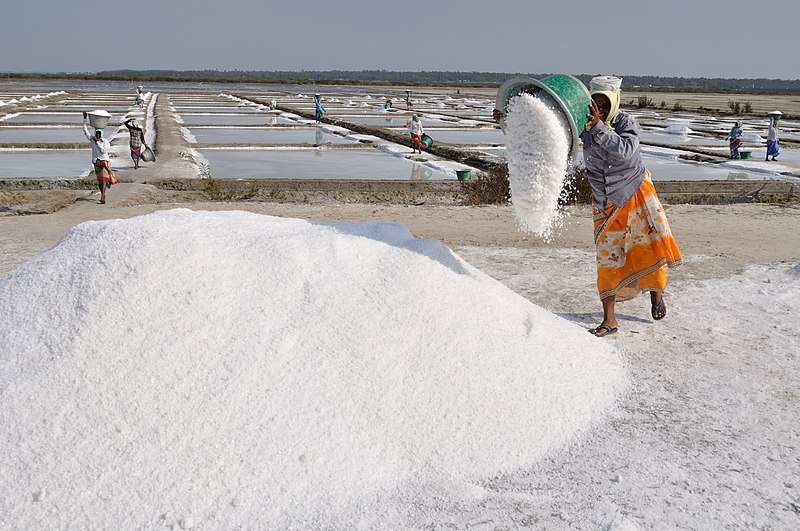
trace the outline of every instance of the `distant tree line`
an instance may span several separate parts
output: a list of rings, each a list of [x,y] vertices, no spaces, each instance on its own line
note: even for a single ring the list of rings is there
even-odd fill
[[[7,78],[55,78],[149,81],[176,81],[262,83],[417,85],[496,86],[510,78],[518,76],[540,78],[550,75],[546,73],[512,73],[465,71],[402,71],[380,70],[339,70],[317,71],[311,70],[289,71],[219,70],[108,70],[94,73],[28,74],[12,73],[0,75]],[[800,79],[790,80],[758,78],[723,78],[623,75],[627,89],[645,89],[649,91],[680,91],[684,90],[716,92],[771,93],[800,93]],[[575,74],[586,85],[594,74]]]

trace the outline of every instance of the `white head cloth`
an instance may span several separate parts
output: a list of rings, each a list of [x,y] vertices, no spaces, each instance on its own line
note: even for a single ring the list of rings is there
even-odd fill
[[[610,91],[617,92],[621,90],[622,78],[604,75],[606,76],[596,76],[590,80],[590,92],[599,92]]]

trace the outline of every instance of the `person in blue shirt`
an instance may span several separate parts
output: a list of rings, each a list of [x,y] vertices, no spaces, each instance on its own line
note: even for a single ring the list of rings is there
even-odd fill
[[[325,109],[321,102],[321,96],[318,94],[314,96],[315,104],[315,119],[317,123],[321,122]]]
[[[730,157],[736,159],[740,158],[739,148],[741,147],[742,143],[741,136],[742,138],[742,122],[737,121],[730,131],[726,138],[729,139]]]

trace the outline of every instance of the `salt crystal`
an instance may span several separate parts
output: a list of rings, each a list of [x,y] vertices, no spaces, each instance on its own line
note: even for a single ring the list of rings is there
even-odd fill
[[[568,135],[555,111],[541,100],[529,94],[522,94],[510,100],[505,125],[508,168],[512,205],[520,227],[547,240],[551,238],[553,229],[562,222],[564,212],[559,207],[559,200],[567,171],[570,145]]]

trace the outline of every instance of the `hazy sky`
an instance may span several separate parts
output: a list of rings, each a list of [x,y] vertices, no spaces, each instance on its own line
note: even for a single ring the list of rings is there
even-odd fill
[[[208,2],[201,0],[141,0],[130,2],[107,0],[12,0],[0,8],[0,72],[91,72],[110,69],[329,70],[447,70],[536,73],[646,75],[800,79],[800,39],[796,25],[800,22],[800,0],[774,0],[762,3],[749,0],[674,0],[662,2],[643,0],[612,0],[590,2],[583,0],[431,0],[413,1],[353,0],[229,0]]]

